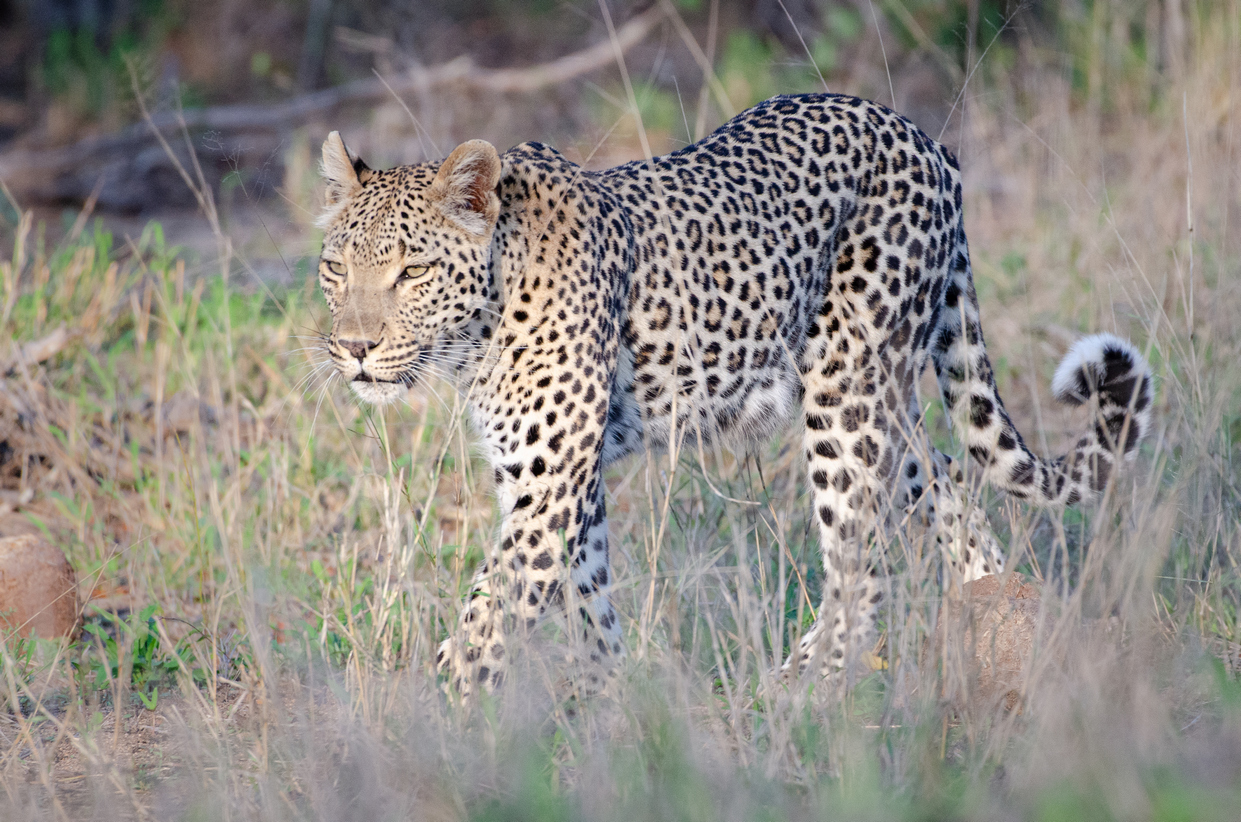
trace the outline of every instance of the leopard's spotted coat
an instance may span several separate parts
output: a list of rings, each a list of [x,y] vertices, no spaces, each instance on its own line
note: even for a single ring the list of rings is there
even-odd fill
[[[743,113],[700,142],[666,156],[598,172],[586,172],[546,145],[527,142],[500,155],[482,140],[462,144],[446,161],[374,171],[348,153],[335,132],[323,146],[328,195],[320,281],[334,318],[327,348],[342,375],[365,400],[387,402],[427,371],[450,374],[466,395],[484,454],[493,466],[503,521],[499,543],[478,574],[457,631],[441,646],[440,661],[462,691],[499,681],[505,666],[505,636],[533,625],[552,604],[582,613],[588,645],[597,657],[621,652],[621,627],[605,593],[611,581],[602,469],[620,456],[682,436],[748,441],[767,436],[801,404],[807,477],[826,570],[822,608],[788,667],[832,676],[850,668],[867,641],[882,594],[870,532],[888,511],[914,512],[932,531],[964,580],[1000,570],[1003,559],[980,514],[967,503],[959,468],[929,445],[914,392],[919,376],[931,361],[956,430],[987,481],[1041,506],[1071,504],[1094,496],[1110,478],[1117,454],[1131,455],[1150,426],[1151,378],[1134,347],[1107,334],[1086,339],[1065,359],[1054,383],[1060,400],[1092,403],[1096,422],[1067,455],[1048,460],[1029,451],[997,393],[983,341],[963,224],[960,173],[951,154],[904,118],[875,103],[841,95],[779,96]]]

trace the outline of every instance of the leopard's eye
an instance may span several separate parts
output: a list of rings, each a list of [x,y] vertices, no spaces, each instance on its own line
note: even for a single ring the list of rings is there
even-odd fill
[[[425,276],[431,267],[429,264],[407,266],[398,276],[396,282],[399,284],[417,279]]]
[[[343,263],[330,260],[324,260],[325,263],[329,271],[334,275],[343,277],[346,273],[346,269]]]

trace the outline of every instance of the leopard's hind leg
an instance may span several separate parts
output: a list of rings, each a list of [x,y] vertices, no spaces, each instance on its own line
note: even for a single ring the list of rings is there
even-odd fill
[[[871,538],[881,512],[889,507],[907,446],[903,432],[909,429],[906,414],[916,366],[914,358],[885,344],[875,345],[866,324],[857,320],[855,310],[846,298],[830,295],[817,319],[820,331],[812,336],[802,361],[804,438],[814,517],[819,526],[824,574],[822,604],[815,622],[784,666],[785,674],[826,676],[830,686],[851,685],[865,652],[871,647],[878,606],[884,595],[882,540]]]
[[[944,582],[950,587],[963,584],[987,575],[1001,573],[1006,565],[1003,550],[992,530],[979,500],[967,484],[960,463],[931,446],[920,421],[915,427],[902,466],[893,517],[903,513],[905,521],[932,538],[947,566]]]

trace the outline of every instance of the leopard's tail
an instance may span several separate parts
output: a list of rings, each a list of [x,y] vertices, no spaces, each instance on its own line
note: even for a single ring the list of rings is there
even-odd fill
[[[1110,334],[1098,334],[1078,340],[1058,366],[1052,384],[1053,396],[1063,403],[1089,406],[1094,416],[1090,430],[1080,437],[1068,453],[1049,459],[1041,458],[1029,449],[1007,413],[996,387],[992,368],[986,353],[964,231],[960,225],[931,352],[939,385],[954,428],[967,446],[971,463],[984,469],[984,479],[1008,493],[1045,506],[1069,505],[1096,497],[1112,475],[1117,456],[1131,457],[1152,428],[1152,371],[1139,350],[1129,342]]]

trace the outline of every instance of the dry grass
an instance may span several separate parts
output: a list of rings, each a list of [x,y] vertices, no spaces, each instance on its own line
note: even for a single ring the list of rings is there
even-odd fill
[[[796,448],[781,440],[750,454],[657,454],[623,464],[609,476],[618,606],[630,648],[612,692],[579,704],[564,695],[553,645],[540,636],[502,694],[464,709],[440,693],[430,662],[472,571],[496,532],[487,472],[471,449],[458,400],[444,388],[388,412],[357,407],[322,369],[305,340],[326,322],[313,279],[276,294],[257,288],[222,231],[218,259],[195,271],[152,234],[122,246],[89,229],[47,250],[29,219],[16,228],[14,258],[0,269],[0,328],[19,342],[41,339],[64,323],[72,338],[62,352],[39,365],[5,352],[0,406],[0,527],[20,516],[64,545],[96,609],[131,614],[127,628],[94,616],[101,630],[68,647],[11,641],[4,647],[0,744],[3,818],[366,819],[1228,819],[1241,804],[1241,688],[1238,684],[1241,512],[1235,441],[1241,433],[1237,197],[1235,146],[1241,114],[1241,15],[1233,8],[1190,16],[1192,51],[1172,77],[1103,98],[1095,82],[1083,103],[1058,72],[1029,70],[1019,88],[1001,75],[969,87],[961,132],[969,227],[985,325],[1008,406],[1043,450],[1054,450],[1085,421],[1051,406],[1046,388],[1056,360],[1077,333],[1117,329],[1145,346],[1158,374],[1158,432],[1098,510],[1054,515],[983,497],[1016,565],[1042,581],[1048,632],[1032,662],[1019,713],[971,701],[967,670],[951,644],[928,643],[942,614],[936,566],[917,544],[895,538],[880,670],[841,705],[779,692],[769,675],[818,600],[817,562]],[[157,617],[132,617],[154,603]]]

